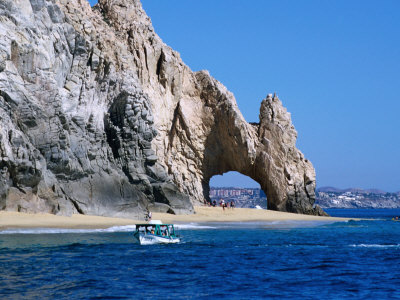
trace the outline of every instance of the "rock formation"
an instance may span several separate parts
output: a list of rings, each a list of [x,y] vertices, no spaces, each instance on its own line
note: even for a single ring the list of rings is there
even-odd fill
[[[277,97],[269,95],[261,104],[259,124],[250,124],[245,121],[237,106],[234,96],[220,83],[205,71],[193,72],[181,61],[179,54],[164,44],[155,33],[150,20],[143,10],[139,0],[102,0],[93,8],[84,0],[1,0],[0,5],[0,209],[33,212],[47,212],[66,215],[75,213],[142,218],[146,210],[176,213],[192,213],[194,206],[208,201],[209,181],[213,175],[235,170],[258,181],[267,195],[269,209],[314,214],[323,212],[312,207],[315,200],[315,173],[312,165],[295,146],[297,134],[285,109]]]

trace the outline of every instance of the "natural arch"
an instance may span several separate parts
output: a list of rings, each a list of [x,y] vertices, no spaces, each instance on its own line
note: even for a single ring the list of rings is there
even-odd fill
[[[295,146],[297,134],[291,122],[290,115],[282,105],[278,97],[270,95],[262,101],[260,112],[260,123],[249,123],[245,121],[232,94],[228,92],[224,86],[214,79],[206,72],[197,72],[196,77],[199,100],[181,99],[178,103],[174,113],[173,123],[169,132],[169,151],[166,159],[170,173],[174,175],[174,181],[181,190],[190,195],[194,203],[205,203],[209,200],[210,180],[214,175],[221,175],[230,171],[235,171],[251,178],[260,184],[268,199],[268,208],[274,210],[313,214],[323,214],[322,210],[316,210],[313,206],[315,199],[315,172],[312,165]],[[182,161],[183,165],[175,161]]]
[[[246,176],[258,183],[269,199],[278,199],[274,189],[267,188],[272,184],[264,170],[260,172],[257,167],[263,162],[257,158],[257,143],[253,143],[257,140],[257,133],[259,124],[249,124],[243,120],[242,126],[234,126],[237,121],[238,115],[234,113],[226,113],[230,109],[221,105],[218,110],[214,110],[214,115],[217,114],[215,123],[206,140],[205,146],[203,170],[203,193],[205,200],[209,202],[210,180],[214,175],[222,175],[228,172],[235,171]],[[271,209],[278,210],[285,210],[280,207],[272,200],[270,206]]]
[[[169,176],[166,180],[172,182],[183,193],[189,195],[193,204],[203,203],[209,190],[209,181],[212,176],[230,171],[237,171],[256,180],[267,194],[270,208],[275,210],[314,214],[322,213],[313,208],[315,197],[315,173],[312,165],[295,146],[297,134],[291,122],[290,115],[276,96],[269,95],[261,104],[259,123],[247,124],[238,108],[234,96],[219,82],[206,71],[193,72],[182,61],[177,53],[163,43],[153,30],[150,20],[142,9],[139,1],[120,0],[111,1],[101,0],[98,7],[105,17],[113,21],[111,26],[124,43],[124,48],[114,48],[119,44],[112,41],[108,45],[112,57],[126,48],[134,58],[123,65],[119,59],[127,55],[117,55],[115,66],[132,71],[138,76],[138,85],[149,97],[153,114],[152,121],[158,133],[151,142],[151,146]],[[151,176],[148,180],[150,184],[156,179]]]
[[[324,212],[313,209],[315,198],[315,173],[312,165],[295,146],[297,134],[291,122],[290,115],[276,96],[269,95],[261,104],[259,123],[250,124],[245,121],[237,106],[234,96],[219,82],[206,71],[192,72],[182,61],[177,53],[163,43],[153,30],[149,19],[141,8],[139,1],[134,1],[135,5],[127,5],[128,0],[118,0],[112,1],[100,0],[99,8],[107,18],[113,20],[112,26],[118,33],[118,37],[124,39],[134,59],[130,64],[134,66],[143,91],[149,95],[154,116],[154,124],[157,129],[157,135],[152,142],[152,147],[155,151],[160,162],[168,172],[170,181],[183,193],[189,195],[193,204],[203,203],[209,190],[209,180],[214,175],[230,171],[237,171],[256,180],[267,194],[270,208],[278,210],[312,214],[320,214]]]

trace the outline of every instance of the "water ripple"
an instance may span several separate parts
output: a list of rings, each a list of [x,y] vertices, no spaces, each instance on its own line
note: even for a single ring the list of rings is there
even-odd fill
[[[185,299],[189,298],[202,299],[218,298],[241,299],[289,298],[308,299],[372,299],[399,298],[400,270],[396,267],[400,261],[400,226],[394,227],[390,221],[360,221],[356,227],[352,222],[309,227],[280,229],[265,228],[265,224],[241,228],[236,226],[211,228],[187,228],[182,231],[183,243],[175,245],[156,245],[144,247],[133,243],[132,233],[128,231],[100,232],[65,232],[58,234],[48,232],[39,234],[23,233],[9,233],[0,235],[0,298],[41,299],[145,299],[162,298]],[[202,224],[190,224],[197,227]]]

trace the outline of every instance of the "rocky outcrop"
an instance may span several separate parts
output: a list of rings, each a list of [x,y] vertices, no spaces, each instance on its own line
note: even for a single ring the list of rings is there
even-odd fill
[[[315,214],[321,212],[313,207],[315,196],[315,174],[312,166],[295,147],[296,133],[288,114],[277,97],[268,96],[261,104],[259,124],[250,124],[245,121],[232,94],[205,71],[193,72],[181,61],[179,54],[164,44],[155,33],[150,21],[138,0],[102,0],[92,9],[86,0],[2,0],[0,7],[0,209],[63,214],[77,213],[142,218],[146,210],[176,213],[192,213],[192,204],[201,204],[208,200],[209,180],[214,175],[230,171],[237,171],[249,176],[260,183],[268,198],[268,204],[271,209]]]

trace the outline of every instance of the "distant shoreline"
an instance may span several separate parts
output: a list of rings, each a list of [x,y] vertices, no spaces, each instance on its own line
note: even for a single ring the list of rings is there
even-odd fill
[[[377,189],[371,189],[351,188],[341,189],[333,187],[321,187],[316,189],[316,199],[315,204],[320,206],[322,209],[341,208],[360,209],[358,208],[373,209],[381,208],[392,209],[400,208],[400,192],[388,192]],[[210,187],[210,198],[218,203],[221,198],[229,202],[234,200],[236,207],[242,207],[253,208],[257,205],[263,207],[267,207],[268,200],[261,188],[222,187]]]
[[[243,208],[227,209],[224,210],[220,207],[195,207],[195,214],[189,215],[174,215],[163,213],[153,213],[153,219],[161,220],[165,223],[197,223],[220,222],[257,222],[280,221],[328,221],[337,222],[351,220],[347,218],[324,217],[273,211]],[[140,220],[83,215],[73,215],[70,217],[47,214],[30,214],[24,213],[0,211],[0,230],[19,228],[54,228],[77,229],[102,229],[117,226],[121,226],[132,225],[145,222]]]

